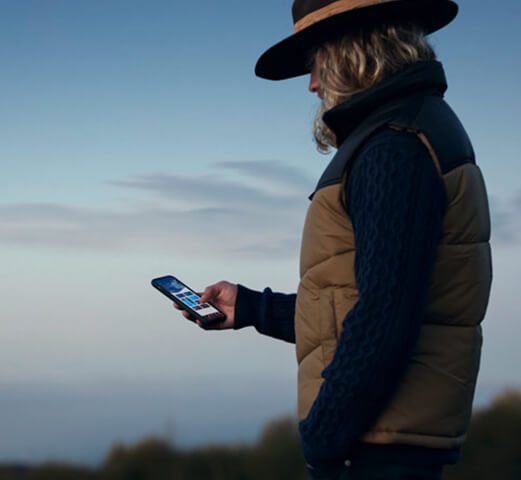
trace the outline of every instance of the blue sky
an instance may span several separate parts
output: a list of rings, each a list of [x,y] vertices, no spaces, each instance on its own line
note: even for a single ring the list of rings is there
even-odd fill
[[[291,32],[290,1],[238,2],[123,1],[1,0],[0,41],[2,107],[0,111],[0,260],[3,271],[0,281],[0,422],[7,433],[0,441],[0,459],[40,460],[52,457],[95,463],[115,440],[134,441],[149,433],[164,434],[185,445],[216,441],[252,440],[265,420],[295,410],[296,361],[293,346],[263,338],[252,331],[205,333],[187,323],[149,285],[150,278],[171,272],[196,289],[223,278],[255,288],[295,291],[298,280],[298,247],[308,196],[329,158],[315,152],[310,127],[318,103],[307,91],[306,77],[275,83],[255,78],[253,64],[263,50]],[[517,143],[521,121],[521,5],[509,0],[498,6],[482,0],[462,0],[459,18],[431,39],[447,71],[449,86],[447,97],[470,133],[490,194],[493,218],[494,285],[485,328],[485,346],[477,400],[483,402],[506,385],[521,385],[518,313],[521,309],[517,286],[521,260],[521,170]]]

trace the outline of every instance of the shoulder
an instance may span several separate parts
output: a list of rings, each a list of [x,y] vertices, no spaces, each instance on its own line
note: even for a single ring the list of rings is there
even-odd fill
[[[440,199],[440,206],[444,203],[444,189],[441,177],[427,148],[416,134],[387,127],[376,132],[368,138],[360,148],[355,156],[345,184],[346,211],[352,216],[354,205],[365,204],[369,201],[383,199],[386,204],[391,204],[395,200],[405,205],[401,200],[406,194],[411,195],[410,200],[418,193],[418,188]]]
[[[427,148],[416,134],[386,127],[375,132],[361,145],[353,159],[349,173],[349,183],[357,182],[361,177],[380,175],[387,178],[406,175],[419,168],[427,168],[434,177],[439,176],[434,163]]]
[[[430,155],[426,147],[416,134],[409,132],[388,127],[384,127],[372,134],[360,147],[355,158],[356,159],[367,157],[380,157],[384,158],[389,155],[403,157],[414,157],[421,156],[430,159]]]

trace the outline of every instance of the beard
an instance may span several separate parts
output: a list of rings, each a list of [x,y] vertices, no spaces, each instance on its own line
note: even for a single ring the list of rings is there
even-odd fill
[[[314,139],[319,152],[326,154],[330,152],[330,147],[337,148],[337,141],[336,136],[330,128],[325,123],[323,119],[324,114],[331,108],[322,100],[321,104],[315,116],[313,128]]]

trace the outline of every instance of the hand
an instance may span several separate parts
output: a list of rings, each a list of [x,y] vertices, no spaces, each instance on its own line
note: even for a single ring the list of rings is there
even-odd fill
[[[233,328],[234,324],[234,314],[238,288],[237,285],[226,281],[221,281],[213,285],[208,286],[201,295],[200,303],[202,304],[208,302],[212,304],[226,315],[226,319],[222,322],[208,326],[203,326],[199,320],[195,320],[200,327],[206,330],[220,330]],[[193,321],[194,319],[188,312],[175,304],[174,305],[175,308],[182,311],[183,316],[188,319]]]

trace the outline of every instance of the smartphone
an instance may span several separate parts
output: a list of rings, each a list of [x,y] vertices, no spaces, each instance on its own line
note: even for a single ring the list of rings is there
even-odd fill
[[[225,314],[209,303],[199,304],[200,296],[176,278],[171,275],[152,279],[152,286],[158,290],[182,308],[190,313],[193,318],[200,320],[203,326],[209,326],[223,321],[227,318]]]

